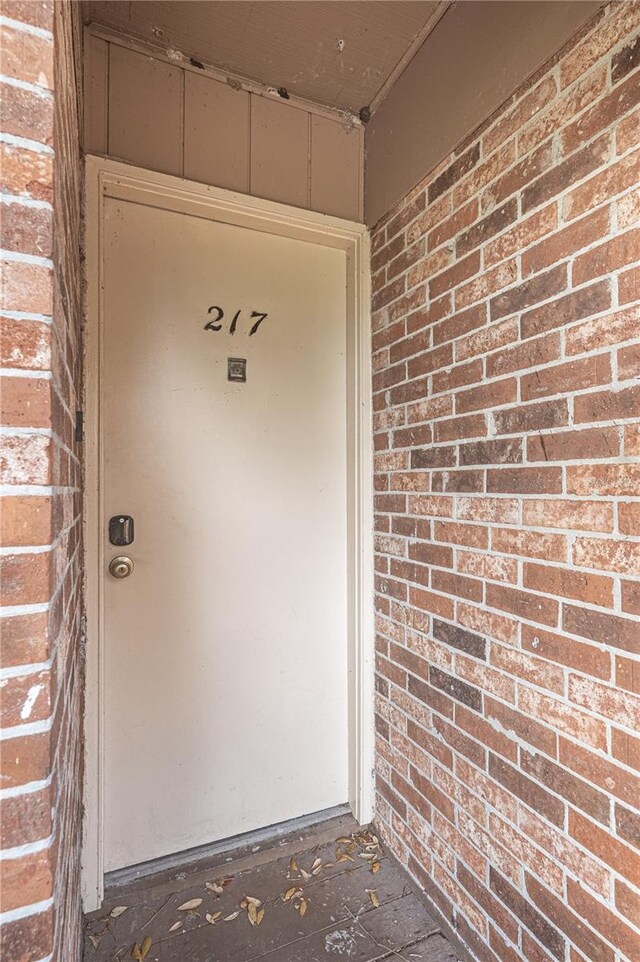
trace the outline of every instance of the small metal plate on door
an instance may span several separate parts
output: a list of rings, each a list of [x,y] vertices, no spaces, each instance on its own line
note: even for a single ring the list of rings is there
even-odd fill
[[[247,363],[246,359],[238,358],[228,358],[228,381],[239,382],[246,382],[246,367]]]

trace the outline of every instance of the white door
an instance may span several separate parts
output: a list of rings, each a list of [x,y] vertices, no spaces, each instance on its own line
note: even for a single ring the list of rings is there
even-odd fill
[[[348,796],[347,675],[347,586],[346,271],[345,252],[190,215],[111,198],[105,200],[103,246],[101,483],[104,536],[103,760],[104,868],[109,871],[344,803]],[[122,548],[109,543],[109,518],[133,517],[134,543]],[[109,562],[118,555],[130,556],[135,566],[131,576],[119,579],[109,574]]]

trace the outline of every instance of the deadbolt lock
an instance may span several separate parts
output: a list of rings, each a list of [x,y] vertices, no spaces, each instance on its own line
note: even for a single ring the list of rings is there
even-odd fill
[[[134,568],[134,564],[131,558],[124,556],[117,556],[110,561],[109,566],[110,574],[114,577],[120,579],[128,577],[132,572]]]

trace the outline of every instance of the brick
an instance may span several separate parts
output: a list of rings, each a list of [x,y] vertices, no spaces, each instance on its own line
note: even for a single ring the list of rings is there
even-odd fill
[[[490,607],[511,613],[519,618],[524,618],[533,622],[555,627],[558,621],[558,604],[555,600],[532,594],[528,592],[501,585],[488,584],[486,590],[486,603]]]
[[[636,927],[634,930],[592,896],[578,883],[570,878],[567,883],[569,905],[594,928],[600,932],[609,942],[613,942],[617,947],[631,959],[640,948],[640,937]]]
[[[564,959],[564,940],[560,934],[540,912],[491,865],[490,872],[490,884],[491,888],[501,900],[521,921],[552,954],[554,958]]]
[[[569,91],[565,91],[563,95],[554,99],[545,110],[522,130],[518,134],[518,155],[522,156],[539,145],[573,119],[576,114],[591,104],[606,91],[607,79],[607,69],[605,65],[601,65],[584,77]]]
[[[486,659],[486,640],[481,636],[451,624],[434,619],[432,631],[435,639],[443,643],[481,659]]]
[[[561,737],[559,747],[559,758],[560,764],[574,772],[593,785],[605,786],[608,793],[633,806],[637,803],[637,776],[591,751],[579,744],[569,742]]]
[[[545,239],[528,250],[522,256],[522,265],[523,277],[528,277],[554,265],[561,261],[574,256],[577,251],[589,247],[608,233],[610,219],[607,207],[577,221]]]
[[[51,788],[41,790],[18,795],[14,795],[3,799],[2,821],[0,827],[0,843],[3,848],[15,848],[49,838],[52,832],[52,807]]]
[[[524,401],[556,394],[574,392],[608,383],[611,379],[611,369],[609,356],[604,355],[595,356],[548,367],[541,371],[526,375],[521,378],[521,396]]]
[[[619,497],[634,496],[640,483],[640,465],[630,464],[618,464],[580,465],[568,467],[566,472],[567,480],[567,494],[594,496],[598,495]]]
[[[594,350],[631,339],[635,336],[640,318],[640,306],[633,306],[623,310],[577,326],[567,331],[566,338],[566,348],[567,354],[576,354]]]
[[[489,541],[487,528],[479,525],[465,524],[441,521],[434,524],[434,540],[449,543],[463,545],[470,547],[487,548]]]
[[[565,561],[567,557],[567,544],[564,535],[548,534],[500,527],[491,530],[491,547],[493,551],[520,556],[545,559],[557,562]]]
[[[51,212],[46,209],[27,206],[20,202],[4,200],[0,207],[0,231],[2,246],[4,250],[44,257],[50,257],[52,253],[52,221]]]
[[[50,898],[53,892],[53,884],[49,852],[45,851],[12,859],[4,859],[0,861],[0,908],[3,912],[15,910]]]
[[[456,242],[457,257],[463,256],[504,230],[517,219],[517,201],[513,198],[501,206],[495,209],[459,236]]]
[[[51,424],[50,403],[50,382],[43,378],[13,377],[5,376],[0,379],[1,402],[0,415],[3,425],[13,427],[47,427]]]
[[[2,367],[46,371],[51,362],[51,329],[49,325],[35,321],[19,320],[3,316],[0,320],[0,362]]]
[[[575,776],[559,765],[547,758],[542,754],[522,749],[520,755],[520,766],[525,773],[552,791],[555,795],[559,795],[564,798],[574,806],[586,812],[604,824],[608,824],[610,803],[606,795],[582,779]]]
[[[637,651],[637,624],[629,619],[606,613],[587,610],[566,604],[563,609],[563,629],[578,636],[590,639],[598,643],[608,645],[631,652]]]
[[[48,617],[46,613],[39,613],[28,615],[17,615],[3,618],[1,623],[2,631],[2,645],[0,653],[0,667],[5,668],[15,667],[24,664],[32,664],[46,661],[48,657]]]
[[[8,555],[0,556],[0,566],[1,580],[0,597],[2,605],[20,605],[41,603],[49,600],[51,592],[51,560],[49,552],[44,553]]]
[[[496,522],[507,524],[516,524],[519,518],[519,503],[516,499],[496,498],[489,498],[484,497],[459,497],[456,502],[456,517],[461,520]]]
[[[534,181],[545,171],[552,167],[554,159],[551,143],[545,143],[508,170],[484,191],[481,198],[481,206],[483,210],[489,209],[493,206],[500,203],[510,196]]]
[[[564,636],[527,625],[522,625],[522,649],[533,652],[541,657],[581,672],[601,679],[608,680],[611,674],[611,660],[608,651],[572,640]]]
[[[611,304],[611,296],[608,282],[600,281],[578,291],[573,291],[557,299],[551,304],[528,311],[523,314],[521,320],[521,336],[525,339],[533,337],[543,332],[566,326],[572,322],[592,315],[601,313],[609,308]],[[567,337],[571,337],[573,332],[569,331]],[[568,353],[579,353],[576,351]]]
[[[3,131],[17,137],[39,142],[45,145],[51,145],[53,140],[53,99],[50,92],[43,89],[38,91],[8,84],[3,82],[0,86],[2,92],[3,110]]]
[[[516,281],[517,277],[517,267],[515,257],[510,260],[502,262],[495,267],[489,270],[482,271],[479,276],[457,288],[455,292],[455,310],[460,310],[480,301]],[[470,259],[475,255],[471,254]]]
[[[455,404],[456,413],[467,413],[477,410],[509,403],[516,399],[517,383],[512,377],[502,380],[461,392],[456,395]]]
[[[557,750],[557,737],[551,729],[533,719],[529,715],[501,703],[492,698],[485,698],[485,715],[492,723],[492,727],[497,727],[508,735],[514,734],[520,739],[554,758]],[[516,762],[516,756],[510,760]]]
[[[570,50],[560,65],[561,84],[563,88],[572,83],[582,74],[588,70],[603,56],[607,53],[633,30],[638,20],[636,7],[622,7],[614,9],[614,15],[604,20],[599,20],[583,39]]]
[[[459,463],[463,465],[520,463],[522,459],[522,441],[518,439],[506,439],[502,440],[481,441],[459,445]]]
[[[52,539],[51,497],[41,497],[15,496],[2,498],[0,502],[0,538],[3,546],[26,546],[45,545],[50,543]]]
[[[609,201],[611,197],[635,186],[640,179],[640,151],[636,151],[610,166],[571,191],[563,200],[563,210],[565,219],[572,219],[592,210],[599,205]]]
[[[618,522],[620,531],[624,534],[636,536],[640,536],[640,503],[618,503]]]
[[[606,725],[600,720],[545,693],[520,685],[518,689],[518,705],[526,714],[552,726],[557,732],[566,734],[597,749],[605,750],[607,743]]]
[[[522,467],[520,468],[512,468],[490,469],[487,473],[487,491],[493,493],[501,492],[507,494],[549,494],[560,493],[562,489],[562,474],[560,468],[550,467],[546,468]]]
[[[492,321],[500,318],[523,310],[563,292],[567,285],[567,270],[565,265],[560,264],[506,292],[496,295],[490,302],[490,313]]]
[[[615,908],[637,927],[640,916],[640,897],[621,881],[616,879],[615,886]]]
[[[563,932],[581,949],[585,952],[590,962],[613,962],[614,956],[612,949],[608,946],[574,915],[563,902],[546,889],[529,873],[525,873],[526,885],[526,891],[540,910],[555,926]]]
[[[583,284],[597,277],[613,272],[637,261],[640,247],[640,229],[632,229],[616,236],[577,257],[572,268],[572,280],[574,285]]]
[[[3,310],[18,311],[50,315],[53,307],[52,294],[51,272],[49,268],[40,265],[18,261],[11,261],[5,260],[0,265],[2,276],[2,306]]]
[[[430,204],[457,182],[476,165],[480,156],[480,146],[478,142],[472,147],[460,156],[451,164],[428,186],[428,198]]]
[[[557,204],[551,202],[547,207],[543,208],[524,218],[519,219],[514,225],[492,241],[486,244],[483,254],[485,267],[490,267],[502,260],[513,255],[554,230],[558,224]]]
[[[540,176],[534,182],[524,189],[522,196],[522,210],[525,214],[536,207],[541,206],[570,185],[582,179],[602,166],[609,159],[609,143],[607,137],[602,138],[578,151]]]
[[[612,502],[563,500],[554,498],[553,500],[544,500],[526,499],[523,508],[523,524],[530,526],[552,528],[609,532],[613,531],[613,506]]]
[[[516,319],[512,318],[500,323],[491,325],[460,339],[455,345],[455,356],[457,362],[496,350],[516,341],[518,336],[518,328]]]
[[[618,154],[622,154],[633,147],[640,143],[640,112],[637,111],[632,113],[618,124],[616,131],[616,145]]]
[[[554,76],[546,76],[537,86],[523,97],[492,126],[484,138],[485,149],[489,152],[493,150],[506,139],[519,131],[549,103],[554,99],[557,93],[557,84]]]
[[[576,675],[570,674],[568,680],[568,696],[571,701],[629,728],[637,731],[640,727],[640,700],[632,694],[603,684],[595,680]]]
[[[478,273],[481,265],[480,255],[478,251],[470,253],[466,258],[455,262],[452,266],[438,274],[429,282],[429,295],[431,299],[439,297],[449,290],[453,290]]]
[[[640,814],[636,811],[632,811],[624,806],[616,802],[614,807],[615,811],[615,828],[618,835],[637,849],[640,849]]]
[[[557,332],[552,334],[529,340],[510,348],[504,349],[487,358],[486,363],[487,377],[493,377],[544,365],[560,359],[560,336]]]
[[[573,548],[573,560],[578,566],[616,572],[637,577],[640,576],[640,543],[633,543],[626,540],[599,539],[582,537],[575,540]]]
[[[524,587],[543,592],[582,601],[601,606],[611,607],[613,603],[612,580],[607,577],[578,572],[563,568],[546,566],[527,563],[524,567],[523,583]]]
[[[577,397],[574,404],[574,423],[628,419],[636,417],[640,403],[640,386],[631,387],[593,393]]]
[[[568,828],[570,835],[582,846],[616,871],[633,884],[640,887],[640,854],[628,845],[614,837],[608,827],[604,829],[577,811],[570,810]]]
[[[527,461],[547,461],[590,460],[613,458],[620,456],[620,443],[617,428],[595,428],[534,435],[527,439]]]
[[[456,554],[456,570],[485,579],[504,582],[517,583],[518,577],[518,560],[483,554],[479,552],[471,552],[458,550]]]
[[[582,144],[610,126],[615,120],[622,117],[640,102],[640,91],[636,76],[630,75],[620,83],[606,96],[600,99],[571,124],[564,129],[561,136],[562,147],[565,153],[576,150]],[[606,142],[606,136],[600,139],[597,143]],[[590,171],[586,170],[579,176],[584,176]],[[578,152],[577,157],[584,153],[584,150]]]
[[[449,217],[445,220],[440,222],[435,228],[428,233],[427,244],[429,250],[433,250],[452,238],[457,236],[463,230],[471,225],[477,218],[479,209],[478,198],[473,198],[470,202],[458,209]]]
[[[526,432],[535,431],[567,425],[569,418],[568,405],[564,399],[536,404],[522,405],[496,412],[493,416],[493,420],[497,434],[521,434]],[[540,377],[544,380],[545,376],[542,372]],[[527,379],[522,377],[521,385]]]

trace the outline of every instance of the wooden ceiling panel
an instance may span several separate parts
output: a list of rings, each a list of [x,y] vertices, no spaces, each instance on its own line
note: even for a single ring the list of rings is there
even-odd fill
[[[302,0],[249,2],[244,0],[89,0],[83,4],[85,23],[94,22],[142,40],[180,51],[183,55],[267,85],[286,88],[295,95],[330,106],[356,111],[372,102],[415,47],[443,4],[418,0],[364,0]]]

